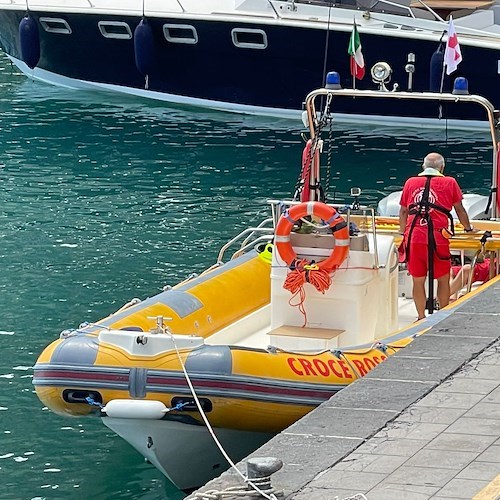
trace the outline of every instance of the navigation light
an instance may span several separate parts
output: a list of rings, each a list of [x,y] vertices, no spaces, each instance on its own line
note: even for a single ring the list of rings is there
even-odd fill
[[[452,94],[465,95],[469,94],[468,87],[468,80],[464,77],[457,77],[454,82],[454,86],[453,89]]]
[[[338,72],[332,71],[333,72],[328,72],[326,79],[325,88],[330,89],[341,89],[340,78],[340,76]]]
[[[383,91],[387,91],[385,84],[389,82],[392,74],[392,69],[388,63],[384,62],[377,62],[371,69],[371,74],[373,82],[379,84],[379,90]]]

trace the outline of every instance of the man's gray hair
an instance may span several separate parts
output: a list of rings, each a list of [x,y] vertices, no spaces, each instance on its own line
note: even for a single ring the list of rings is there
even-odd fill
[[[433,168],[437,170],[442,172],[444,168],[445,164],[445,160],[443,156],[441,154],[437,153],[429,153],[424,159],[423,164],[423,168]]]

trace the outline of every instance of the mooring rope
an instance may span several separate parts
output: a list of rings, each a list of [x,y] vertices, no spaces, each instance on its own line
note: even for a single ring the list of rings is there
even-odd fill
[[[276,498],[274,495],[275,490],[273,487],[266,489],[258,489],[253,491],[246,489],[242,489],[241,486],[235,486],[233,487],[229,487],[222,490],[211,489],[204,492],[196,492],[186,498],[186,500],[219,500],[225,498],[243,497],[248,498],[258,498],[263,496],[266,498]],[[252,482],[257,486],[261,483],[264,485],[269,484],[269,476],[265,477],[252,479]]]
[[[260,495],[268,500],[278,500],[272,492],[269,494],[265,491],[260,489],[257,483],[263,479],[249,479],[239,470],[231,459],[227,454],[222,445],[215,434],[199,400],[191,380],[187,372],[173,334],[168,328],[165,328],[163,332],[170,336],[178,357],[180,364],[188,385],[192,394],[199,412],[206,426],[216,445],[226,460],[230,465],[242,479],[246,483]],[[225,492],[218,492],[214,490],[219,496],[211,497],[207,496],[203,497],[194,496],[193,498],[205,498],[208,500],[223,498],[220,495]],[[246,490],[245,494],[249,495],[252,490]]]

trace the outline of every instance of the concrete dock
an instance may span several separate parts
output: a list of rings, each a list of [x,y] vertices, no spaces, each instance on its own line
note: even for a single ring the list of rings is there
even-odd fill
[[[436,312],[432,329],[376,367],[367,375],[347,387],[267,443],[249,457],[276,457],[283,461],[283,468],[272,476],[272,485],[285,499],[304,500],[328,500],[354,498],[365,498],[369,500],[398,500],[453,499],[500,500],[500,277],[492,281],[481,294],[471,294],[451,311],[445,310]],[[229,470],[196,492],[197,499],[204,490],[221,491],[243,483],[234,470]],[[238,463],[239,470],[246,473],[246,461]]]

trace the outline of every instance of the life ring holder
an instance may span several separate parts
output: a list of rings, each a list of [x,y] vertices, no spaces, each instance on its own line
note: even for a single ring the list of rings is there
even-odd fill
[[[294,269],[297,261],[297,256],[291,244],[290,235],[293,227],[301,218],[312,215],[322,219],[335,235],[335,245],[332,252],[329,257],[320,262],[314,264],[320,269],[329,272],[338,268],[344,261],[347,257],[349,252],[349,230],[343,217],[339,214],[335,208],[321,202],[313,201],[309,201],[292,206],[286,211],[281,216],[276,227],[274,243],[281,257],[286,263],[290,269]]]

